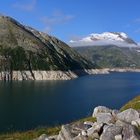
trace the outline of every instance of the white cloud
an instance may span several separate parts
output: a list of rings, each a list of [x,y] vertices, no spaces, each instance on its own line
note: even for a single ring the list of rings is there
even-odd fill
[[[42,23],[45,25],[45,29],[43,30],[48,31],[48,30],[51,31],[52,27],[56,25],[64,24],[72,20],[74,17],[73,15],[66,15],[63,13],[59,11],[54,11],[56,12],[53,12],[51,16],[45,16],[41,18]]]
[[[115,45],[121,47],[137,47],[137,45],[133,44],[129,44],[125,42],[115,41],[106,40],[92,41],[93,42],[84,41],[86,42],[82,41],[84,42],[80,41],[73,41],[71,40],[68,44],[73,47],[84,46],[96,46],[111,45]]]
[[[31,0],[27,3],[19,2],[19,1],[13,4],[12,7],[17,9],[27,11],[31,11],[35,8],[37,1],[38,0]]]
[[[104,36],[104,38],[102,38],[104,34],[104,33],[102,34],[97,34],[100,39],[96,39],[96,38],[93,39],[91,35],[83,38],[72,40],[70,40],[68,44],[73,47],[84,46],[98,46],[111,45],[115,45],[121,47],[137,47],[139,46],[134,43],[129,43],[126,41],[124,40],[128,38],[127,37],[121,40],[121,37],[120,39],[118,38],[112,38],[113,36],[110,38],[109,35]],[[96,36],[96,34],[92,34],[94,35],[95,38]],[[123,35],[123,33],[120,33],[120,35]],[[124,34],[125,36],[127,35],[125,34]]]

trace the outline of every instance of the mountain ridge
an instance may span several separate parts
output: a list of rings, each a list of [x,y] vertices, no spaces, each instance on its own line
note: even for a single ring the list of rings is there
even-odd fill
[[[8,72],[9,78],[10,76],[12,80],[12,77],[13,71],[30,71],[32,77],[34,77],[33,71],[73,71],[82,70],[95,68],[96,66],[84,58],[74,50],[71,48],[65,43],[54,37],[48,35],[44,33],[38,31],[30,27],[25,26],[20,23],[14,19],[10,17],[6,16],[0,16],[0,70],[1,72],[5,71]],[[3,77],[1,79],[6,76],[3,73]],[[77,73],[75,73],[79,75],[81,74]],[[22,78],[22,73],[21,76]]]
[[[78,47],[74,47],[74,49],[82,55],[89,60],[93,62],[100,67],[105,68],[134,68],[132,69],[138,68],[139,70],[140,66],[140,53],[138,46],[137,48],[131,47],[133,48],[125,47],[120,47],[113,45],[107,45],[105,46],[92,46]]]

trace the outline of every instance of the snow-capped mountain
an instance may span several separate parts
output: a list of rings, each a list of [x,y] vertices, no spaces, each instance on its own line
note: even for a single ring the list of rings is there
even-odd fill
[[[128,35],[122,32],[106,32],[99,34],[95,33],[94,35],[94,33],[89,35],[89,36],[82,38],[79,40],[70,40],[69,45],[72,46],[83,46],[88,45],[86,46],[94,45],[98,46],[105,45],[115,45],[121,47],[137,47],[137,43],[128,37]]]

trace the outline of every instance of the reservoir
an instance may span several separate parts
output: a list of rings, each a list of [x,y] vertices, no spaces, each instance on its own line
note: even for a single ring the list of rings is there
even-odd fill
[[[100,75],[94,75],[84,76],[76,79],[65,81],[26,81],[0,82],[0,132],[22,131],[44,126],[46,127],[53,126],[61,124],[69,123],[69,122],[83,118],[87,116],[91,116],[93,111],[94,107],[101,105],[116,109],[118,109],[128,101],[134,97],[140,94],[140,73],[127,72],[125,73],[117,73],[113,72],[115,73]]]

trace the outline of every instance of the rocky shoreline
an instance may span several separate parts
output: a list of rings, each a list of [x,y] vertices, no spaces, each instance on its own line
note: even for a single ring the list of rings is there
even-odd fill
[[[109,72],[140,72],[140,69],[128,68],[115,68],[111,69],[108,69]]]
[[[62,125],[61,130],[58,135],[52,136],[47,136],[46,134],[42,134],[39,138],[33,139],[36,140],[140,140],[140,129],[139,131],[140,125],[140,112],[131,108],[121,112],[118,110],[113,110],[103,106],[99,106],[95,108],[94,109],[92,117],[97,119],[96,120],[95,122],[89,121],[82,122],[71,124]]]
[[[27,80],[68,80],[80,77],[80,76],[94,74],[105,74],[110,73],[105,69],[101,70],[95,69],[85,69],[85,70],[67,71],[39,71],[41,70],[37,71],[12,71],[12,73],[10,72],[0,72],[0,80],[10,81],[11,80],[20,80],[18,81]]]
[[[111,69],[107,68],[103,68],[105,69],[88,69],[72,71],[68,70],[70,71],[59,71],[61,70],[53,71],[40,71],[42,70],[37,71],[33,70],[34,71],[14,71],[10,72],[6,71],[0,72],[0,80],[10,81],[11,80],[20,80],[18,81],[27,80],[69,80],[80,77],[80,76],[96,74],[109,74],[111,72],[140,72],[140,69],[136,69],[124,68],[126,69],[116,68]]]

